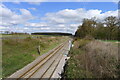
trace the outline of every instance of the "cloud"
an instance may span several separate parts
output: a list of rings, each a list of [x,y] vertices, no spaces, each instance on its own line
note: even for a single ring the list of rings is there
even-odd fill
[[[36,19],[31,13],[29,10],[37,10],[34,8],[28,8],[28,10],[26,9],[19,9],[20,13],[21,14],[18,14],[13,11],[12,11],[4,5],[2,4],[0,4],[0,17],[2,17],[2,21],[0,23],[1,30],[9,30],[21,32],[23,31],[24,32],[65,32],[74,34],[78,27],[78,26],[82,24],[82,20],[85,18],[91,19],[91,18],[95,17],[100,20],[98,21],[103,21],[103,19],[109,16],[118,16],[118,10],[114,11],[108,11],[103,13],[103,11],[102,10],[94,9],[87,10],[83,8],[73,9],[66,9],[51,13],[46,13],[44,17],[40,18],[40,20],[41,22],[32,23],[34,22],[29,22],[29,20],[34,20]],[[16,26],[19,25],[20,25],[21,24],[25,27]]]
[[[17,15],[19,14],[17,14],[13,11],[12,11],[4,5],[2,4],[0,4],[0,16],[2,19],[2,21],[0,21],[0,25],[5,26],[12,26],[20,24],[23,24],[29,20],[34,19],[34,16],[30,13],[31,12],[26,9],[20,9],[20,13],[22,14]]]
[[[118,2],[120,0],[33,0],[35,1],[31,0],[21,0],[23,1],[19,0],[2,0],[2,2]]]
[[[47,0],[34,0],[36,1],[30,0],[24,0],[30,4],[35,5],[40,5],[42,3],[40,2],[45,2]]]
[[[55,13],[48,13],[45,15],[47,16],[41,19],[46,20],[49,22],[58,23],[73,23],[74,21],[74,23],[78,22],[76,23],[81,22],[82,19],[86,18],[91,19],[89,18],[95,17],[101,19],[103,19],[108,16],[118,16],[117,12],[118,14],[118,10],[114,11],[110,11],[103,13],[102,14],[102,10],[96,10],[98,9],[92,10],[86,10],[82,8],[78,8],[80,9],[71,10],[73,9],[67,9],[59,11]]]
[[[27,20],[33,19],[33,17],[31,13],[29,13],[31,12],[26,9],[20,9],[21,14],[21,18]]]
[[[16,4],[20,4],[22,2],[16,1],[12,3]]]
[[[41,19],[44,20],[51,26],[54,26],[55,29],[56,27],[60,29],[62,32],[62,28],[63,30],[66,29],[66,31],[70,31],[74,34],[78,26],[78,25],[82,24],[82,20],[85,18],[92,19],[90,18],[96,17],[96,18],[100,20],[98,21],[104,21],[102,20],[109,16],[116,16],[117,18],[118,14],[118,10],[114,11],[110,11],[103,13],[102,10],[95,9],[87,10],[83,9],[85,8],[81,8],[77,9],[67,9],[61,10],[57,12],[53,13],[48,13],[45,15],[46,16]],[[52,24],[54,25],[51,25]]]
[[[92,19],[90,18],[96,17],[96,18],[100,20],[98,21],[104,21],[102,20],[109,16],[118,16],[117,13],[118,15],[118,10],[114,11],[112,11],[104,12],[103,14],[102,10],[93,9],[89,10],[85,10],[84,8],[81,8],[77,9],[67,9],[61,10],[57,12],[51,13],[46,13],[45,17],[42,17],[41,20],[45,22],[31,23],[30,22],[25,24],[26,25],[24,26],[29,28],[29,32],[32,28],[33,32],[63,32],[75,34],[76,29],[77,31],[78,26],[82,24],[82,20],[85,18]]]
[[[36,8],[27,8],[30,10],[34,10],[35,12]]]
[[[28,2],[29,4],[36,5],[40,5],[41,2]]]
[[[28,27],[44,27],[48,26],[47,23],[26,23],[25,26]]]

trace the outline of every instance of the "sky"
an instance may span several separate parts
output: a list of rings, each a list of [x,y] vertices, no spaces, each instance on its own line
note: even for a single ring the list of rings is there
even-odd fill
[[[111,16],[118,16],[118,4],[114,2],[3,2],[1,3],[0,4],[0,19],[1,17],[0,24],[0,31],[5,31],[22,32],[32,33],[35,32],[53,32],[72,33],[74,36],[75,31],[77,30],[78,26],[82,24],[83,19],[86,18],[90,19],[94,17],[96,17],[99,21],[103,21],[106,17]]]

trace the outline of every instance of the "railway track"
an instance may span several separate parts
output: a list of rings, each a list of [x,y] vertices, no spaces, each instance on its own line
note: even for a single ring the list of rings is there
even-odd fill
[[[60,62],[61,58],[62,60],[63,54],[59,54],[57,56],[53,61],[46,71],[44,72],[40,78],[40,80],[44,78],[46,78],[51,79],[53,74],[55,71],[57,67]],[[64,53],[64,47],[63,49],[63,53]]]
[[[64,54],[66,47],[67,49],[69,45],[68,41],[62,44],[56,48],[55,49],[55,50],[51,52],[47,55],[41,60],[35,64],[29,69],[23,73],[19,74],[17,78],[15,76],[16,80],[22,80],[20,79],[28,80],[34,78],[39,78],[39,80],[43,80],[41,79],[46,78],[51,79],[53,74],[54,73],[62,58]],[[14,76],[13,76],[9,78],[14,78]]]

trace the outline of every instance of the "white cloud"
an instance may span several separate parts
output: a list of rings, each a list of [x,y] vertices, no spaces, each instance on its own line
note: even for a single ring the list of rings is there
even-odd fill
[[[28,20],[33,19],[33,17],[31,13],[29,13],[31,12],[25,9],[20,9],[21,13],[22,13],[21,18],[22,16],[22,19]]]
[[[28,2],[29,4],[36,5],[40,5],[40,2]]]
[[[82,8],[78,8],[80,9],[74,9],[76,10],[71,9],[67,9],[61,10],[57,12],[53,13],[46,13],[45,17],[44,17],[41,19],[46,21],[42,23],[43,22],[35,23],[26,23],[25,26],[30,28],[35,32],[65,32],[74,34],[78,27],[78,26],[82,24],[82,20],[85,18],[90,18],[88,19],[95,17],[102,21],[103,21],[103,19],[109,16],[118,16],[118,10],[114,11],[110,11],[103,13],[102,10],[96,10],[98,9],[94,10],[93,9],[89,10],[86,10]]]
[[[0,29],[5,29],[9,27],[6,27],[0,26]]]
[[[2,2],[118,2],[120,0],[33,0],[35,1],[31,0],[21,0],[23,1],[19,0],[2,0]]]
[[[118,10],[114,11],[109,11],[104,13],[103,14],[101,10],[96,10],[98,9],[94,10],[86,10],[82,8],[78,9],[72,10],[71,9],[67,9],[59,11],[55,13],[48,13],[45,15],[47,16],[41,19],[46,20],[50,22],[57,23],[73,23],[74,21],[74,23],[78,22],[82,22],[80,21],[84,18],[89,18],[89,19],[93,17],[98,17],[96,18],[102,19],[108,16],[118,16],[117,12],[118,14]]]
[[[16,1],[12,3],[16,4],[20,4],[20,2],[18,1]]]
[[[2,17],[2,21],[0,23],[1,28],[0,29],[3,30],[9,30],[16,31],[20,32],[18,31],[29,32],[66,32],[74,34],[77,29],[78,26],[82,24],[82,20],[85,18],[89,18],[89,19],[93,17],[95,17],[100,20],[102,21],[105,18],[109,16],[118,16],[118,10],[114,11],[111,11],[105,12],[103,14],[102,10],[94,9],[88,10],[82,9],[84,8],[74,9],[67,9],[61,10],[57,12],[51,13],[46,13],[44,18],[43,16],[41,19],[42,22],[35,23],[29,22],[28,21],[35,18],[34,16],[33,18],[33,16],[29,10],[25,9],[20,9],[20,11],[21,15],[20,13],[19,15],[7,8],[5,5],[1,4],[0,5],[0,17]],[[13,26],[18,25],[20,24],[24,24],[24,27],[20,28],[22,27],[15,27]],[[30,9],[35,10],[35,8],[27,8]]]
[[[20,9],[21,14],[19,15],[7,8],[5,5],[1,4],[0,5],[0,16],[2,19],[2,21],[0,21],[0,25],[5,26],[13,26],[11,25],[15,26],[14,25],[22,24],[28,21],[29,20],[34,19],[34,18],[30,12],[31,11],[29,11],[25,9]]]
[[[88,10],[82,9],[84,8],[80,8],[78,9],[74,9],[76,10],[70,9],[66,9],[53,13],[47,13],[45,17],[42,18],[42,20],[44,20],[51,26],[53,26],[53,25],[50,24],[54,24],[54,26],[54,27],[58,26],[56,27],[61,29],[60,30],[64,29],[62,30],[66,29],[66,31],[70,31],[74,34],[78,26],[79,25],[81,24],[83,19],[86,18],[90,19],[94,17],[95,17],[100,20],[102,21],[103,19],[109,16],[116,16],[117,18],[118,14],[118,10],[114,11],[110,11],[103,13],[102,10],[96,10],[98,9],[93,10],[95,9]]]
[[[27,8],[30,10],[34,10],[35,12],[36,8]]]
[[[26,23],[25,26],[28,27],[44,27],[48,26],[47,23]]]

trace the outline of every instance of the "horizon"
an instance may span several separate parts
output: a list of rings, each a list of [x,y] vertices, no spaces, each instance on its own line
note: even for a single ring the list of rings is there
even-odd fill
[[[19,32],[27,33],[44,32],[55,32],[70,33],[75,34],[76,30],[77,30],[78,26],[82,24],[82,20],[85,18],[91,19],[91,18],[95,17],[101,21],[105,18],[109,16],[118,16],[118,4],[117,4],[113,2],[39,2],[41,3],[33,2],[34,3],[28,2],[21,2],[17,3],[13,2],[4,2],[0,4],[0,9],[2,13],[1,14],[2,20],[0,23],[0,31],[4,31]]]

